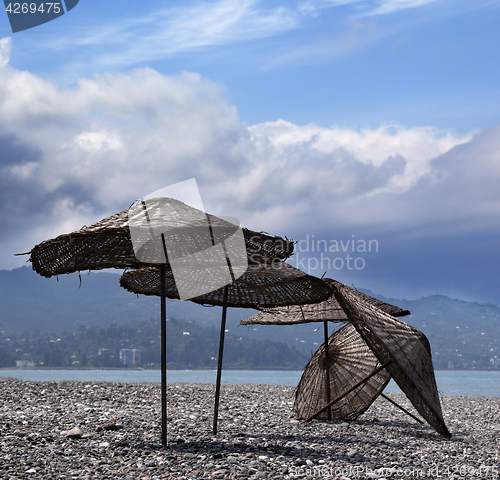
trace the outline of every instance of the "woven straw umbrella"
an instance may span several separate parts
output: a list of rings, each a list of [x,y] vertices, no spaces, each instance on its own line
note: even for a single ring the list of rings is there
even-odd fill
[[[319,303],[304,305],[293,305],[275,308],[270,308],[241,321],[239,325],[251,325],[255,324],[268,325],[286,325],[328,321],[338,323],[348,322],[349,318],[344,310],[333,294],[324,301]],[[409,315],[410,312],[370,296],[347,286],[332,279],[326,278],[322,281],[330,288],[342,286],[349,292],[390,315],[399,317]]]
[[[385,369],[379,370],[380,363],[366,344],[353,325],[349,323],[332,334],[328,340],[329,360],[329,382],[331,394],[340,400],[330,405],[330,419],[325,412],[315,418],[329,419],[355,420],[366,411],[379,395],[421,424],[421,420],[396,402],[382,393],[390,379],[390,375]],[[307,364],[298,386],[295,391],[295,399],[294,408],[299,418],[306,419],[322,407],[326,389],[324,380],[326,368],[325,344],[322,344]],[[380,371],[371,377],[366,382],[362,380],[375,369]],[[352,384],[360,385],[353,389]]]
[[[419,413],[438,433],[447,438],[451,437],[443,418],[432,362],[430,344],[424,334],[417,329],[380,310],[341,286],[333,286],[335,298],[345,311],[350,321],[382,365],[369,374],[374,375],[385,367]],[[307,419],[311,420],[327,409],[328,405]],[[368,376],[360,382],[366,381]]]
[[[72,233],[64,234],[36,245],[28,254],[34,270],[39,274],[46,277],[90,270],[136,268],[161,264],[160,270],[165,274],[172,267],[165,247],[166,243],[173,245],[178,255],[194,253],[202,249],[231,239],[238,231],[238,226],[233,223],[193,208],[175,199],[161,197],[135,203],[132,207]],[[284,260],[293,253],[293,243],[285,239],[241,228],[245,249],[245,256],[249,265],[266,265],[275,260]],[[166,302],[163,294],[161,304],[161,342],[162,358],[161,379],[162,401],[162,443],[166,445]],[[161,237],[148,232],[149,221],[148,210],[155,215],[156,225],[167,224],[169,228]],[[142,225],[147,228],[136,228],[132,233],[130,225]],[[207,223],[210,236],[207,243]]]
[[[253,308],[257,309],[297,304],[307,304],[315,302],[320,302],[331,296],[331,289],[326,283],[315,277],[308,275],[284,262],[274,262],[268,266],[260,266],[250,265],[245,273],[233,282],[223,287],[190,300],[201,305],[223,306],[215,399],[213,433],[217,433],[218,408],[219,404],[222,362],[226,314],[228,307],[247,308]],[[119,281],[122,287],[134,293],[159,296],[163,290],[167,298],[179,299],[178,282],[169,270],[164,277],[157,267],[147,267],[125,272]],[[179,281],[196,282],[201,273],[193,269],[187,269],[186,276]],[[160,283],[165,277],[165,284]]]
[[[320,302],[325,298],[331,296],[331,290],[329,286],[319,279],[304,272],[282,261],[266,266],[249,265],[245,273],[233,282],[227,285],[227,307],[262,309],[277,306],[285,306],[294,302],[304,305],[314,302]],[[159,267],[155,266],[126,271],[120,278],[120,286],[133,293],[151,296],[159,296],[161,291]],[[213,306],[222,306],[224,299],[224,287],[190,299],[194,303]],[[166,296],[170,299],[179,299],[178,286],[179,281],[175,279],[171,271],[167,271],[166,278]],[[196,272],[189,271],[181,281],[196,282],[197,278]]]
[[[355,329],[353,325],[349,323],[332,334],[328,340],[329,362],[327,366],[325,355],[325,344],[321,345],[304,368],[304,372],[295,391],[295,398],[294,409],[299,419],[306,419],[324,406],[324,400],[326,395],[324,378],[326,369],[330,372],[329,376],[330,394],[337,397],[371,372],[381,364]],[[390,374],[384,369],[371,378],[357,389],[334,404],[330,409],[332,419],[354,420],[364,413],[382,392],[390,380]],[[323,412],[317,418],[327,419],[327,412]]]
[[[332,369],[325,367],[332,364],[329,359],[328,322],[341,323],[350,321],[347,315],[332,293],[328,299],[320,303],[305,305],[294,305],[283,307],[267,309],[240,322],[240,325],[260,324],[265,325],[285,325],[315,322],[323,322],[324,330],[324,345],[328,347],[323,349],[322,354],[325,358],[321,375],[324,377],[324,387],[321,391],[323,396],[318,398],[319,402],[322,398],[328,404],[331,398],[332,393],[338,393],[337,384],[331,382]],[[335,286],[341,286],[354,295],[390,314],[397,316],[404,316],[409,314],[409,310],[404,310],[346,286],[332,279],[322,279],[331,289]],[[332,414],[329,408],[326,415],[328,419],[332,420]],[[312,403],[317,404],[316,400]]]
[[[33,269],[39,274],[46,277],[89,270],[137,268],[147,265],[156,265],[163,262],[170,266],[168,259],[163,258],[165,262],[152,261],[147,254],[139,261],[134,248],[129,224],[135,221],[139,222],[145,202],[137,202],[132,208],[106,218],[72,233],[64,234],[36,245],[29,253]],[[172,243],[190,253],[205,245],[207,241],[201,229],[198,238],[194,233],[201,218],[205,217],[212,228],[215,243],[219,243],[233,235],[238,227],[233,223],[200,211],[174,199],[166,198],[156,198],[147,201],[148,210],[163,211],[167,208],[175,217],[176,228],[172,228],[166,242]],[[268,264],[275,259],[284,260],[293,254],[293,242],[283,238],[242,228],[243,235],[248,254],[248,264]],[[158,256],[162,255],[163,249],[161,243],[157,242],[142,249],[146,252],[158,250]],[[171,219],[159,218],[160,222],[164,220],[171,223]]]

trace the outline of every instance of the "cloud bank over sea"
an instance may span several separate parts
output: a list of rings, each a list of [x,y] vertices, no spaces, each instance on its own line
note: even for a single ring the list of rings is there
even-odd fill
[[[389,123],[357,130],[337,126],[297,125],[283,119],[248,126],[240,118],[236,107],[227,99],[224,86],[192,72],[168,76],[148,67],[80,78],[75,87],[66,88],[36,74],[9,67],[10,41],[3,38],[0,43],[0,189],[1,201],[0,268],[20,267],[26,259],[12,256],[45,239],[80,228],[130,206],[134,200],[164,186],[196,177],[206,209],[211,213],[236,216],[248,227],[298,239],[313,234],[349,239],[354,232],[381,240],[381,250],[395,239],[436,239],[475,232],[488,252],[499,232],[500,125],[481,131],[460,133],[431,126],[407,126]]]

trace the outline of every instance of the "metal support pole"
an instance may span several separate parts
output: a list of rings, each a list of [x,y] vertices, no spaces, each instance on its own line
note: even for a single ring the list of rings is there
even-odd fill
[[[326,404],[330,404],[330,365],[329,356],[328,333],[328,322],[324,320],[324,328],[325,350],[325,382],[326,400]],[[332,419],[331,410],[328,406],[327,413],[327,419],[330,420]]]
[[[393,400],[382,393],[380,395],[385,399],[395,406],[400,409],[405,413],[421,424],[424,424],[424,422],[417,417],[415,416],[403,407]]]
[[[315,418],[334,404],[339,401],[361,385],[367,381],[373,376],[378,373],[392,363],[392,360],[389,360],[362,379],[343,393],[338,396],[331,401],[324,407],[305,420],[307,422]]]
[[[162,426],[162,445],[167,446],[167,383],[166,360],[166,277],[166,265],[161,263],[161,404]]]
[[[228,297],[228,290],[229,286],[227,284],[224,288],[223,307],[222,313],[221,326],[219,348],[218,366],[216,384],[215,403],[214,408],[213,429],[213,433],[216,435],[217,431],[218,414],[219,406],[220,391],[221,379],[221,375],[223,355],[224,342],[226,321],[227,307]]]

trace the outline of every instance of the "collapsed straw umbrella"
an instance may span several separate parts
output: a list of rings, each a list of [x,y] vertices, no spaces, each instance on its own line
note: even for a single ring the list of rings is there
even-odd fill
[[[233,237],[239,227],[235,224],[198,210],[171,198],[155,198],[141,202],[136,202],[132,208],[118,213],[77,231],[59,236],[36,245],[29,253],[33,269],[39,274],[46,277],[89,270],[137,268],[142,266],[160,263],[165,271],[170,270],[171,265],[165,248],[165,233],[169,243],[175,245],[180,253],[190,254],[207,246],[206,223],[210,232],[209,242],[220,243]],[[275,260],[284,260],[293,254],[293,243],[280,237],[276,237],[242,228],[241,233],[244,243],[245,256],[249,265],[266,265]],[[131,221],[140,225],[149,209],[155,213],[157,224],[175,226],[162,235],[163,242],[158,241],[160,235],[139,237],[143,231],[136,229],[135,234],[143,243],[140,248],[135,249],[130,227]],[[162,443],[166,445],[166,365],[164,361],[166,349],[166,305],[163,297],[162,301],[161,318],[162,373],[161,377],[162,403]],[[201,219],[206,219],[205,225],[201,224]],[[142,259],[136,256],[138,250]],[[162,259],[158,263],[158,255]]]
[[[431,350],[428,340],[422,332],[371,305],[342,286],[338,285],[332,287],[336,299],[346,313],[350,321],[382,365],[358,383],[362,383],[385,367],[392,377],[411,402],[420,415],[440,434],[446,438],[452,438],[444,422],[432,362]],[[305,421],[312,420],[332,405],[328,404]],[[330,402],[338,401],[338,397]]]
[[[330,394],[337,397],[380,365],[379,361],[373,354],[352,324],[347,324],[332,334],[326,344],[322,344],[312,357],[304,369],[304,372],[295,391],[295,397],[294,408],[298,418],[306,419],[324,406],[324,400],[326,395],[324,378],[325,370],[329,370],[329,376]],[[386,370],[382,370],[354,391],[329,408],[331,415],[330,419],[354,420],[364,413],[382,392],[390,380],[390,375]],[[323,412],[318,418],[327,419],[327,412]],[[325,352],[326,345],[329,351],[327,364]]]
[[[204,305],[223,306],[222,317],[214,412],[213,429],[214,435],[217,431],[218,411],[220,391],[222,360],[227,307],[248,308],[254,308],[258,309],[293,304],[307,304],[315,302],[320,302],[331,295],[331,290],[326,283],[315,277],[308,275],[284,262],[275,262],[268,266],[249,266],[248,270],[239,278],[223,287],[189,300]],[[156,267],[147,267],[125,272],[120,279],[121,286],[134,293],[159,296],[163,291],[166,298],[179,299],[179,294],[177,288],[178,284],[169,270],[165,274]],[[185,278],[180,281],[192,282],[198,277],[199,272],[188,268]]]
[[[324,345],[328,346],[324,350],[323,354],[325,358],[323,373],[324,373],[324,384],[323,397],[327,405],[330,401],[331,397],[331,382],[330,377],[331,369],[325,367],[330,364],[328,343],[328,322],[341,323],[349,321],[348,316],[333,294],[329,298],[322,302],[303,306],[299,305],[267,309],[240,322],[240,325],[251,325],[255,324],[268,325],[286,325],[316,322],[323,322],[324,330]],[[344,285],[332,279],[322,279],[329,288],[336,286],[342,286],[354,295],[377,307],[386,312],[395,316],[404,316],[409,314],[409,311],[387,303],[351,288]],[[330,408],[327,411],[327,419],[332,420]],[[336,391],[335,384],[332,388]]]
[[[363,378],[380,365],[377,359],[352,324],[349,323],[333,333],[328,340],[330,380],[331,393],[335,398],[340,397],[339,401],[330,406],[332,420],[355,420],[367,410],[379,395],[421,424],[421,420],[396,402],[382,393],[390,379],[390,375],[385,368],[347,395],[343,395],[352,385],[360,382]],[[307,364],[295,392],[294,408],[299,418],[306,419],[322,406],[325,395],[324,391],[325,387],[324,377],[326,366],[325,344],[322,344]],[[328,419],[328,415],[324,412],[315,418]]]

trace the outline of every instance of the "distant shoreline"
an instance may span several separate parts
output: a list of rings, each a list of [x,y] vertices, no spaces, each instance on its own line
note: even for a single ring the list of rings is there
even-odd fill
[[[70,371],[141,371],[161,371],[161,368],[128,368],[106,367],[101,367],[97,368],[93,367],[39,367],[29,368],[7,367],[1,367],[0,370],[19,371],[51,371],[55,370]],[[223,368],[224,371],[295,371],[301,371],[304,369],[271,368],[273,367],[264,367],[260,368]],[[435,369],[435,371],[448,372],[469,372],[473,371],[488,372],[498,372],[500,369]],[[193,369],[187,368],[172,368],[168,367],[167,371],[216,371],[216,368],[197,368]]]
[[[0,370],[25,371],[49,371],[56,370],[79,371],[158,371],[162,370],[159,368],[128,368],[106,367],[44,367],[23,368],[15,367],[1,367]],[[297,371],[301,371],[304,369],[281,368],[263,367],[261,368],[222,368],[226,371]],[[185,368],[175,368],[167,367],[167,371],[216,371],[216,368],[197,368],[193,369]]]
[[[146,383],[150,382],[159,383],[161,379],[160,370],[112,369],[101,370],[89,369],[68,369],[60,368],[59,370],[37,369],[18,369],[0,370],[0,377],[9,378],[15,378],[25,381],[39,382],[66,381],[72,380],[90,382]],[[500,398],[500,372],[496,371],[485,372],[475,371],[461,371],[443,370],[435,372],[436,379],[440,392],[445,396],[484,396]],[[260,384],[290,386],[296,387],[300,381],[303,372],[299,370],[233,370],[229,369],[222,372],[222,384]],[[215,384],[216,370],[167,370],[167,383],[204,383]],[[397,393],[401,390],[392,379],[385,391],[392,393]]]

